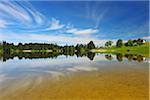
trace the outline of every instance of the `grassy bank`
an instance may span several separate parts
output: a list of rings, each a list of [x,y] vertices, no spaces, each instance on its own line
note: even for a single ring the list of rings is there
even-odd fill
[[[133,54],[142,55],[148,57],[149,57],[149,43],[145,43],[145,44],[138,46],[129,46],[117,47],[113,47],[101,48],[93,49],[92,52],[99,53],[118,53],[129,54]]]

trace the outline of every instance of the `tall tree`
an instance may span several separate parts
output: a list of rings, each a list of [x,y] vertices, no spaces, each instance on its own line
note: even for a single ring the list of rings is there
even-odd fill
[[[116,43],[117,48],[118,47],[122,47],[123,45],[123,40],[119,39]]]
[[[125,43],[125,46],[133,46],[133,41],[131,40],[127,40],[129,41]]]
[[[112,45],[113,42],[111,41],[107,41],[105,44],[106,48],[107,47],[113,46]]]
[[[95,43],[94,45],[93,41],[91,41],[87,44],[87,48],[90,49],[94,49],[95,47]]]

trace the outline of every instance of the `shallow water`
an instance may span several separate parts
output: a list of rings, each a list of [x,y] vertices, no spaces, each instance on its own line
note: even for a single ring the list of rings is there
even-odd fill
[[[118,56],[114,55],[96,54],[93,60],[90,60],[86,57],[78,57],[74,56],[70,57],[66,57],[62,55],[56,58],[52,59],[48,58],[34,59],[23,59],[19,60],[16,56],[16,58],[7,60],[6,62],[0,61],[0,100],[148,100],[149,94],[149,72],[148,59],[142,57],[142,60],[132,59],[127,58],[123,57],[118,59]]]

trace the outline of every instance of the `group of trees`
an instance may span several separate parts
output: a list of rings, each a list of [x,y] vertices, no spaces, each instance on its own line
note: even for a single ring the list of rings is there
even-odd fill
[[[107,47],[113,46],[112,45],[113,42],[111,41],[107,41],[105,44],[106,48]]]
[[[137,39],[133,40],[128,40],[127,42],[123,42],[123,40],[121,39],[117,40],[116,45],[116,47],[129,46],[134,46],[141,45],[145,43],[145,40],[138,38],[140,39],[135,40]],[[106,47],[111,47],[113,43],[112,41],[107,41],[105,44]]]
[[[7,52],[11,52],[13,50],[21,50],[19,51],[24,50],[52,50],[54,53],[54,51],[57,52],[69,52],[84,51],[88,51],[95,48],[95,46],[93,42],[94,41],[90,41],[87,45],[79,44],[75,45],[77,46],[72,45],[70,46],[66,45],[64,46],[60,46],[56,44],[40,43],[29,43],[21,44],[23,43],[18,43],[18,45],[14,45],[13,43],[7,43],[5,40],[3,43],[3,50]]]
[[[127,42],[123,43],[123,40],[119,39],[116,43],[116,46],[119,47],[124,46],[122,45],[127,46],[135,46],[144,44],[146,42],[144,40],[139,38],[140,39],[135,40],[137,39],[133,40],[128,40]]]

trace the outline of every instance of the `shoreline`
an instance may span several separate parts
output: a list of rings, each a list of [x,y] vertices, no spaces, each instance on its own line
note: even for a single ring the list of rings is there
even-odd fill
[[[131,46],[127,47],[123,46],[124,47],[114,47],[102,48],[92,49],[91,52],[98,53],[114,53],[129,54],[142,55],[146,57],[149,57],[150,59],[149,50],[150,52],[149,47],[149,43],[146,43],[146,44],[139,46],[133,46],[129,47]]]

